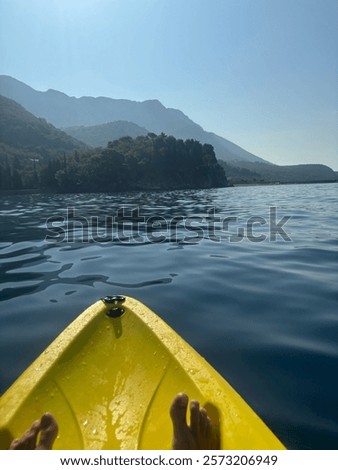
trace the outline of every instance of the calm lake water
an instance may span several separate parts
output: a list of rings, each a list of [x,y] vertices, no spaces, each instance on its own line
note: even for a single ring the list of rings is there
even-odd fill
[[[0,315],[0,395],[44,348],[86,307],[104,295],[122,293],[135,297],[147,304],[199,351],[241,394],[289,448],[308,449],[338,449],[338,184],[225,188],[215,190],[114,194],[42,195],[13,195],[0,197],[1,236],[0,251],[1,306]]]

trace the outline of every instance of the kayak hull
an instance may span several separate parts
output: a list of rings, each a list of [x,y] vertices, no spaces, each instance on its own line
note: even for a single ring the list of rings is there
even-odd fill
[[[39,416],[48,411],[55,416],[59,425],[59,432],[54,449],[171,449],[172,427],[169,415],[170,404],[177,393],[184,392],[192,399],[199,400],[211,417],[218,436],[221,449],[284,449],[283,445],[239,395],[201,356],[151,310],[137,300],[127,297],[123,304],[124,314],[116,319],[108,316],[113,306],[100,300],[87,309],[41,354],[0,399],[0,449],[7,449],[13,437],[19,437]]]

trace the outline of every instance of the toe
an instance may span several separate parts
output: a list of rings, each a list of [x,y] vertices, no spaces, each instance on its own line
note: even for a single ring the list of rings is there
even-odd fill
[[[9,450],[21,450],[25,448],[23,446],[22,448],[21,439],[17,438],[16,438],[11,443]]]
[[[31,450],[35,449],[37,437],[40,430],[40,421],[35,421],[29,429],[23,434],[21,438],[16,439],[11,443],[10,450]]]
[[[40,427],[41,433],[39,443],[36,447],[37,450],[48,450],[52,449],[53,444],[56,438],[58,431],[58,426],[56,421],[54,417],[49,413],[47,413],[42,416],[41,421]]]
[[[211,421],[205,409],[201,407],[200,414],[200,436],[203,441],[205,446],[206,446],[205,449],[209,449],[209,442],[211,438],[211,430],[212,428]]]
[[[179,427],[183,425],[186,425],[186,415],[188,403],[189,400],[187,395],[183,393],[179,393],[174,399],[171,406],[170,411],[170,416],[171,416],[174,427]]]
[[[206,428],[207,416],[206,412],[205,412],[204,408],[201,408],[200,411],[200,433],[204,438]]]
[[[199,434],[200,424],[200,411],[199,402],[194,400],[192,400],[190,406],[190,427],[191,431],[196,438]]]

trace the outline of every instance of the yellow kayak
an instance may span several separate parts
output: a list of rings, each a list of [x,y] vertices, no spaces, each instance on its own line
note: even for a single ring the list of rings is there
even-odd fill
[[[59,434],[54,445],[54,449],[171,449],[172,426],[169,414],[170,404],[177,393],[184,392],[192,399],[198,400],[207,410],[213,422],[218,428],[221,449],[285,449],[280,441],[230,385],[189,345],[161,319],[141,302],[129,297],[111,296],[98,301],[87,309],[64,330],[54,342],[50,345],[0,398],[0,449],[7,449],[12,439],[19,436],[38,418],[48,410],[55,416],[59,425]]]

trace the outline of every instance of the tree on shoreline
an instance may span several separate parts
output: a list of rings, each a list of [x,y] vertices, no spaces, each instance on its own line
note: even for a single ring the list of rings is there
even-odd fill
[[[124,137],[109,143],[106,148],[100,148],[79,153],[75,152],[49,161],[40,168],[39,181],[40,188],[63,192],[102,192],[132,190],[177,189],[205,188],[226,186],[227,182],[224,171],[217,162],[212,146],[190,139],[184,141],[164,134],[158,135],[151,133],[146,136],[139,136],[135,138]]]

